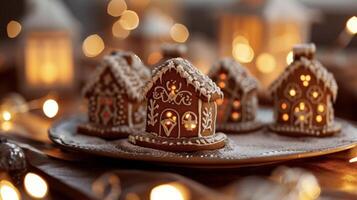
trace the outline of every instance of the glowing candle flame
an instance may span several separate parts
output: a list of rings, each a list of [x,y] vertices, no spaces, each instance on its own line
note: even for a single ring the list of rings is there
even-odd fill
[[[49,99],[45,101],[43,105],[43,110],[44,114],[49,118],[52,118],[56,116],[58,112],[59,108],[58,104],[55,100],[51,99]]]
[[[32,173],[27,173],[24,179],[24,186],[26,190],[29,195],[35,198],[42,198],[46,196],[48,189],[47,183],[46,182],[43,178],[36,174]]]
[[[2,180],[1,182],[0,180],[0,199],[3,200],[19,200],[21,199],[19,193],[19,192],[14,185],[10,182],[6,180]]]

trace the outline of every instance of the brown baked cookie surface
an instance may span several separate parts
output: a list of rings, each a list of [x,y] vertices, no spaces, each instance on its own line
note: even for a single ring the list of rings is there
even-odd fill
[[[153,70],[151,81],[144,87],[144,92],[147,102],[147,113],[145,133],[140,133],[140,135],[130,136],[129,141],[136,145],[172,151],[193,151],[217,149],[223,147],[225,143],[225,137],[223,133],[216,134],[216,130],[217,100],[223,98],[223,94],[218,86],[208,77],[202,73],[188,61],[181,58],[174,58],[168,60]]]
[[[255,121],[258,104],[257,92],[258,88],[258,82],[250,73],[246,68],[231,58],[224,58],[214,64],[208,74],[211,79],[218,85],[224,94],[224,99],[217,101],[218,108],[217,109],[217,131],[220,131],[228,133],[241,133],[254,131],[262,127],[262,123]]]
[[[106,138],[122,138],[131,133],[139,127],[143,130],[146,114],[146,103],[142,101],[141,90],[150,76],[150,72],[137,56],[131,52],[119,51],[115,51],[109,55],[105,56],[101,64],[97,69],[84,87],[83,93],[88,102],[88,123],[82,124],[77,128],[79,133]]]
[[[325,136],[332,135],[339,132],[341,128],[334,119],[334,110],[332,105],[337,97],[337,84],[332,74],[328,72],[324,66],[315,58],[315,53],[316,49],[314,44],[304,44],[302,45],[296,45],[293,49],[294,60],[270,87],[270,92],[274,102],[274,114],[275,120],[274,124],[270,125],[270,130],[284,134],[298,136]]]

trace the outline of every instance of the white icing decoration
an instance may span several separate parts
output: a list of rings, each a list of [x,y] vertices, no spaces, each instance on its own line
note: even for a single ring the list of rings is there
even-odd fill
[[[192,94],[191,92],[184,90],[180,91],[182,86],[181,82],[180,84],[179,82],[178,87],[179,88],[175,89],[170,88],[173,86],[177,87],[175,85],[176,81],[170,81],[166,83],[166,90],[164,87],[160,86],[155,87],[153,94],[153,98],[156,100],[160,100],[165,103],[167,102],[170,103],[175,103],[176,105],[180,105],[182,104],[187,106],[191,105],[192,97],[191,99]]]
[[[212,116],[212,110],[211,106],[210,108],[205,107],[202,114],[203,114],[202,123],[203,131],[207,130],[211,131],[212,129],[212,121],[213,123]]]
[[[157,121],[157,119],[156,119],[158,115],[158,113],[155,113],[155,110],[159,108],[159,106],[160,105],[156,104],[156,100],[150,99],[148,107],[148,111],[149,111],[147,115],[148,117],[148,125],[155,126],[155,125]]]

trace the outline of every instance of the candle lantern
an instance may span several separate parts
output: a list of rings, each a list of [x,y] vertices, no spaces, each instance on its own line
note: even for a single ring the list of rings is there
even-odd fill
[[[302,43],[308,40],[308,34],[312,19],[315,14],[312,10],[308,9],[294,0],[289,1],[279,0],[257,0],[251,1],[243,0],[232,7],[231,11],[222,13],[220,20],[221,24],[219,32],[220,42],[220,50],[222,55],[227,56],[232,56],[238,61],[245,64],[256,77],[261,81],[263,88],[269,85],[284,68],[286,64],[287,57],[292,46],[297,43]]]
[[[49,90],[66,91],[73,88],[75,79],[74,56],[75,51],[74,47],[78,34],[77,21],[71,15],[61,0],[28,0],[29,11],[23,22],[24,29],[23,44],[24,48],[23,53],[23,68],[20,72],[22,78],[20,84],[22,90],[26,93],[36,94],[46,92]]]

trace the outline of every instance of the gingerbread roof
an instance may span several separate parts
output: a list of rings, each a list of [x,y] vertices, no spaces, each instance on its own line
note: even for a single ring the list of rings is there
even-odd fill
[[[333,75],[333,74],[329,73],[323,65],[317,60],[312,58],[310,59],[306,57],[302,56],[294,60],[285,70],[279,77],[279,78],[272,83],[269,89],[270,93],[273,93],[280,87],[284,80],[288,79],[289,76],[295,72],[298,68],[302,67],[310,70],[315,76],[318,81],[322,81],[323,82],[325,87],[331,92],[333,100],[335,100],[336,99],[338,87]]]
[[[237,85],[241,88],[244,93],[247,93],[258,88],[258,82],[250,73],[247,69],[237,62],[235,61],[231,58],[224,58],[212,66],[211,70],[209,72],[209,77],[213,77],[214,76],[222,69],[228,72],[228,77],[233,79]]]
[[[91,92],[94,86],[99,80],[100,76],[105,70],[105,69],[110,68],[114,76],[120,85],[124,87],[126,93],[131,100],[139,101],[142,99],[141,92],[142,88],[150,77],[150,72],[147,67],[143,64],[138,56],[131,52],[121,51],[116,51],[111,53],[111,55],[105,56],[101,64],[97,68],[89,82],[85,85],[83,92],[86,97],[89,92]]]
[[[188,84],[192,85],[195,89],[199,97],[203,98],[208,101],[213,101],[220,98],[223,98],[223,94],[219,87],[207,76],[201,72],[188,61],[182,58],[173,58],[166,61],[162,64],[155,68],[152,72],[152,79],[146,85],[143,89],[145,96],[152,87],[156,81],[162,78],[162,75],[171,70],[176,70],[181,77],[186,79]]]

